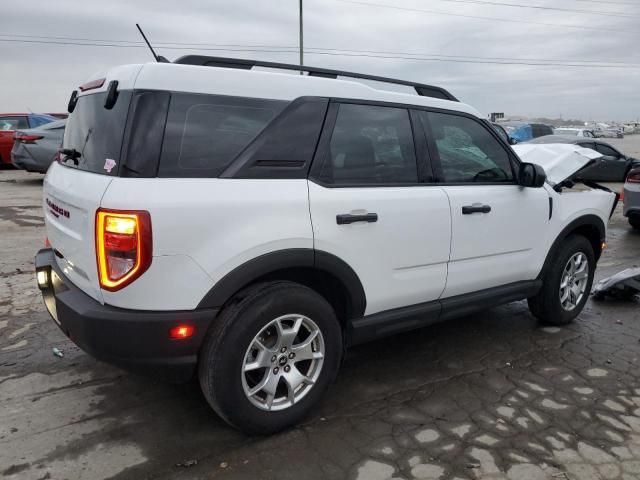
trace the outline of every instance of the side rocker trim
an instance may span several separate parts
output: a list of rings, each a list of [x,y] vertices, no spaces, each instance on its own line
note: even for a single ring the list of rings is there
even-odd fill
[[[220,308],[237,292],[257,279],[278,271],[294,268],[314,268],[332,275],[343,284],[349,295],[351,317],[356,318],[363,317],[366,306],[366,298],[363,286],[357,274],[344,261],[329,253],[317,250],[300,248],[302,249],[288,249],[268,253],[255,258],[239,266],[227,274],[212,287],[198,304],[197,309],[210,308]]]

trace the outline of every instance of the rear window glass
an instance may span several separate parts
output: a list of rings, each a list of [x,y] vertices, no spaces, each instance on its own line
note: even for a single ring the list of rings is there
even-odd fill
[[[66,150],[67,155],[63,154],[64,165],[86,171],[114,176],[118,174],[118,170],[121,162],[120,156],[128,110],[132,91],[120,91],[116,102],[112,109],[105,109],[104,104],[106,93],[96,93],[79,97],[76,107],[68,119],[62,148]],[[77,156],[78,166],[71,160],[71,156]]]
[[[233,160],[284,108],[288,102],[283,101],[234,97],[178,93],[173,93],[170,104],[160,165],[159,176],[166,177],[214,177],[219,175]]]
[[[20,129],[28,129],[29,127],[26,116],[23,117],[19,116],[10,116],[6,117],[0,117],[0,130],[5,131]]]

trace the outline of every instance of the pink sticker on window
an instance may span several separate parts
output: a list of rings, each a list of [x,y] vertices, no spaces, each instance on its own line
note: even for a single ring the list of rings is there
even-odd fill
[[[109,173],[111,173],[111,171],[116,165],[116,161],[108,158],[108,159],[105,160],[104,169]]]

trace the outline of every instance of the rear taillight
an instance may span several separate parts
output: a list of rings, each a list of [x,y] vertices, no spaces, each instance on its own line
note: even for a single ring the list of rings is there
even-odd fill
[[[110,291],[116,291],[131,283],[148,269],[152,260],[152,239],[150,214],[146,211],[128,211],[99,209],[96,214],[96,251],[100,285],[104,289]]]
[[[31,135],[25,134],[21,132],[16,132],[14,135],[14,141],[16,142],[20,142],[26,144],[33,144],[38,140],[42,139],[43,137],[44,136],[35,135]]]
[[[626,182],[631,183],[640,183],[640,171],[635,171],[629,173],[626,179]]]

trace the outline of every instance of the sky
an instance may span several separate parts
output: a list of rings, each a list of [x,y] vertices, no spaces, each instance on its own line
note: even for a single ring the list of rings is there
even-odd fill
[[[304,0],[304,28],[305,64],[405,79],[444,87],[462,101],[472,105],[484,114],[499,112],[515,115],[573,118],[603,121],[627,121],[640,119],[640,0],[373,0]],[[122,64],[154,61],[134,26],[139,22],[159,54],[173,60],[184,54],[196,54],[249,58],[291,63],[298,63],[298,0],[54,0],[30,0],[27,7],[3,8],[0,17],[0,112],[24,111],[47,112],[65,111],[70,93],[94,73]]]

